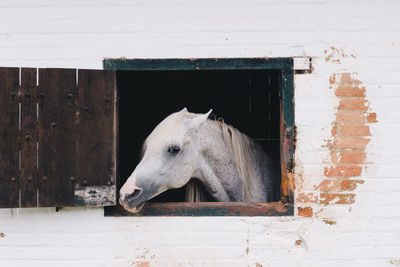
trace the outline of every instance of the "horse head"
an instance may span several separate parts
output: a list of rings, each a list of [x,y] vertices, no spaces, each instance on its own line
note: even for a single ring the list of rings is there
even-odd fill
[[[187,184],[192,177],[196,169],[196,163],[199,151],[197,148],[200,144],[199,140],[192,140],[191,136],[207,119],[212,110],[205,114],[196,114],[188,112],[186,108],[179,112],[173,113],[163,120],[152,132],[147,138],[143,146],[142,159],[121,189],[120,192],[120,204],[127,210],[131,212],[139,212],[144,205],[146,201],[156,196],[169,189],[180,188]]]

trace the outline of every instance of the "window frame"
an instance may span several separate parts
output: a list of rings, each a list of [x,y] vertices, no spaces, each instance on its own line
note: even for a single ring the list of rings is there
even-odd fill
[[[143,59],[107,58],[103,60],[103,69],[117,71],[121,70],[140,71],[183,70],[254,70],[258,69],[273,70],[277,70],[281,72],[281,76],[279,89],[280,99],[280,150],[281,172],[281,201],[268,203],[234,202],[169,202],[147,203],[145,208],[142,212],[135,214],[113,207],[105,207],[105,216],[224,216],[294,216],[294,182],[293,178],[294,164],[295,138],[294,103],[294,62],[293,58],[209,58],[187,59]]]

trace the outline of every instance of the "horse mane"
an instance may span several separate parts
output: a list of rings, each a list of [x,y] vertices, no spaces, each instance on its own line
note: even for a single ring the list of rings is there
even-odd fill
[[[254,146],[254,141],[246,135],[230,125],[225,123],[221,118],[217,122],[221,129],[223,138],[225,143],[229,146],[231,150],[242,181],[245,200],[248,201],[251,199],[251,192],[252,178],[255,174],[255,170],[252,167],[257,157],[255,154],[256,150]]]

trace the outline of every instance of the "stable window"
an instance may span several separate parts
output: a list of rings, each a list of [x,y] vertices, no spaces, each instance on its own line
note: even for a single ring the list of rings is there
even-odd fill
[[[294,142],[293,63],[291,58],[266,59],[257,58],[253,59],[134,59],[130,60],[120,59],[104,59],[104,69],[116,71],[118,98],[118,161],[117,192],[140,161],[139,157],[143,141],[166,116],[187,107],[190,112],[203,113],[212,108],[215,120],[221,118],[226,122],[252,138],[270,152],[273,163],[280,171],[280,182],[277,186],[278,197],[272,203],[215,202],[195,180],[191,180],[187,186],[180,189],[166,191],[148,202],[139,214],[128,213],[118,204],[113,207],[106,207],[105,216],[173,216],[177,215],[190,216],[230,216],[234,215],[253,216],[278,215],[293,215],[293,164]],[[208,202],[184,202],[188,185],[200,188]]]

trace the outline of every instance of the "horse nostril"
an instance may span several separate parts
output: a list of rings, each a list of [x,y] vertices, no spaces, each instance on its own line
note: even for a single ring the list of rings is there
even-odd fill
[[[137,197],[141,194],[142,190],[138,189],[137,189],[132,193],[132,197],[136,198]]]
[[[133,200],[137,198],[141,195],[142,191],[141,189],[136,189],[133,191],[134,192],[130,194],[125,196],[125,197],[129,202],[129,200]]]

